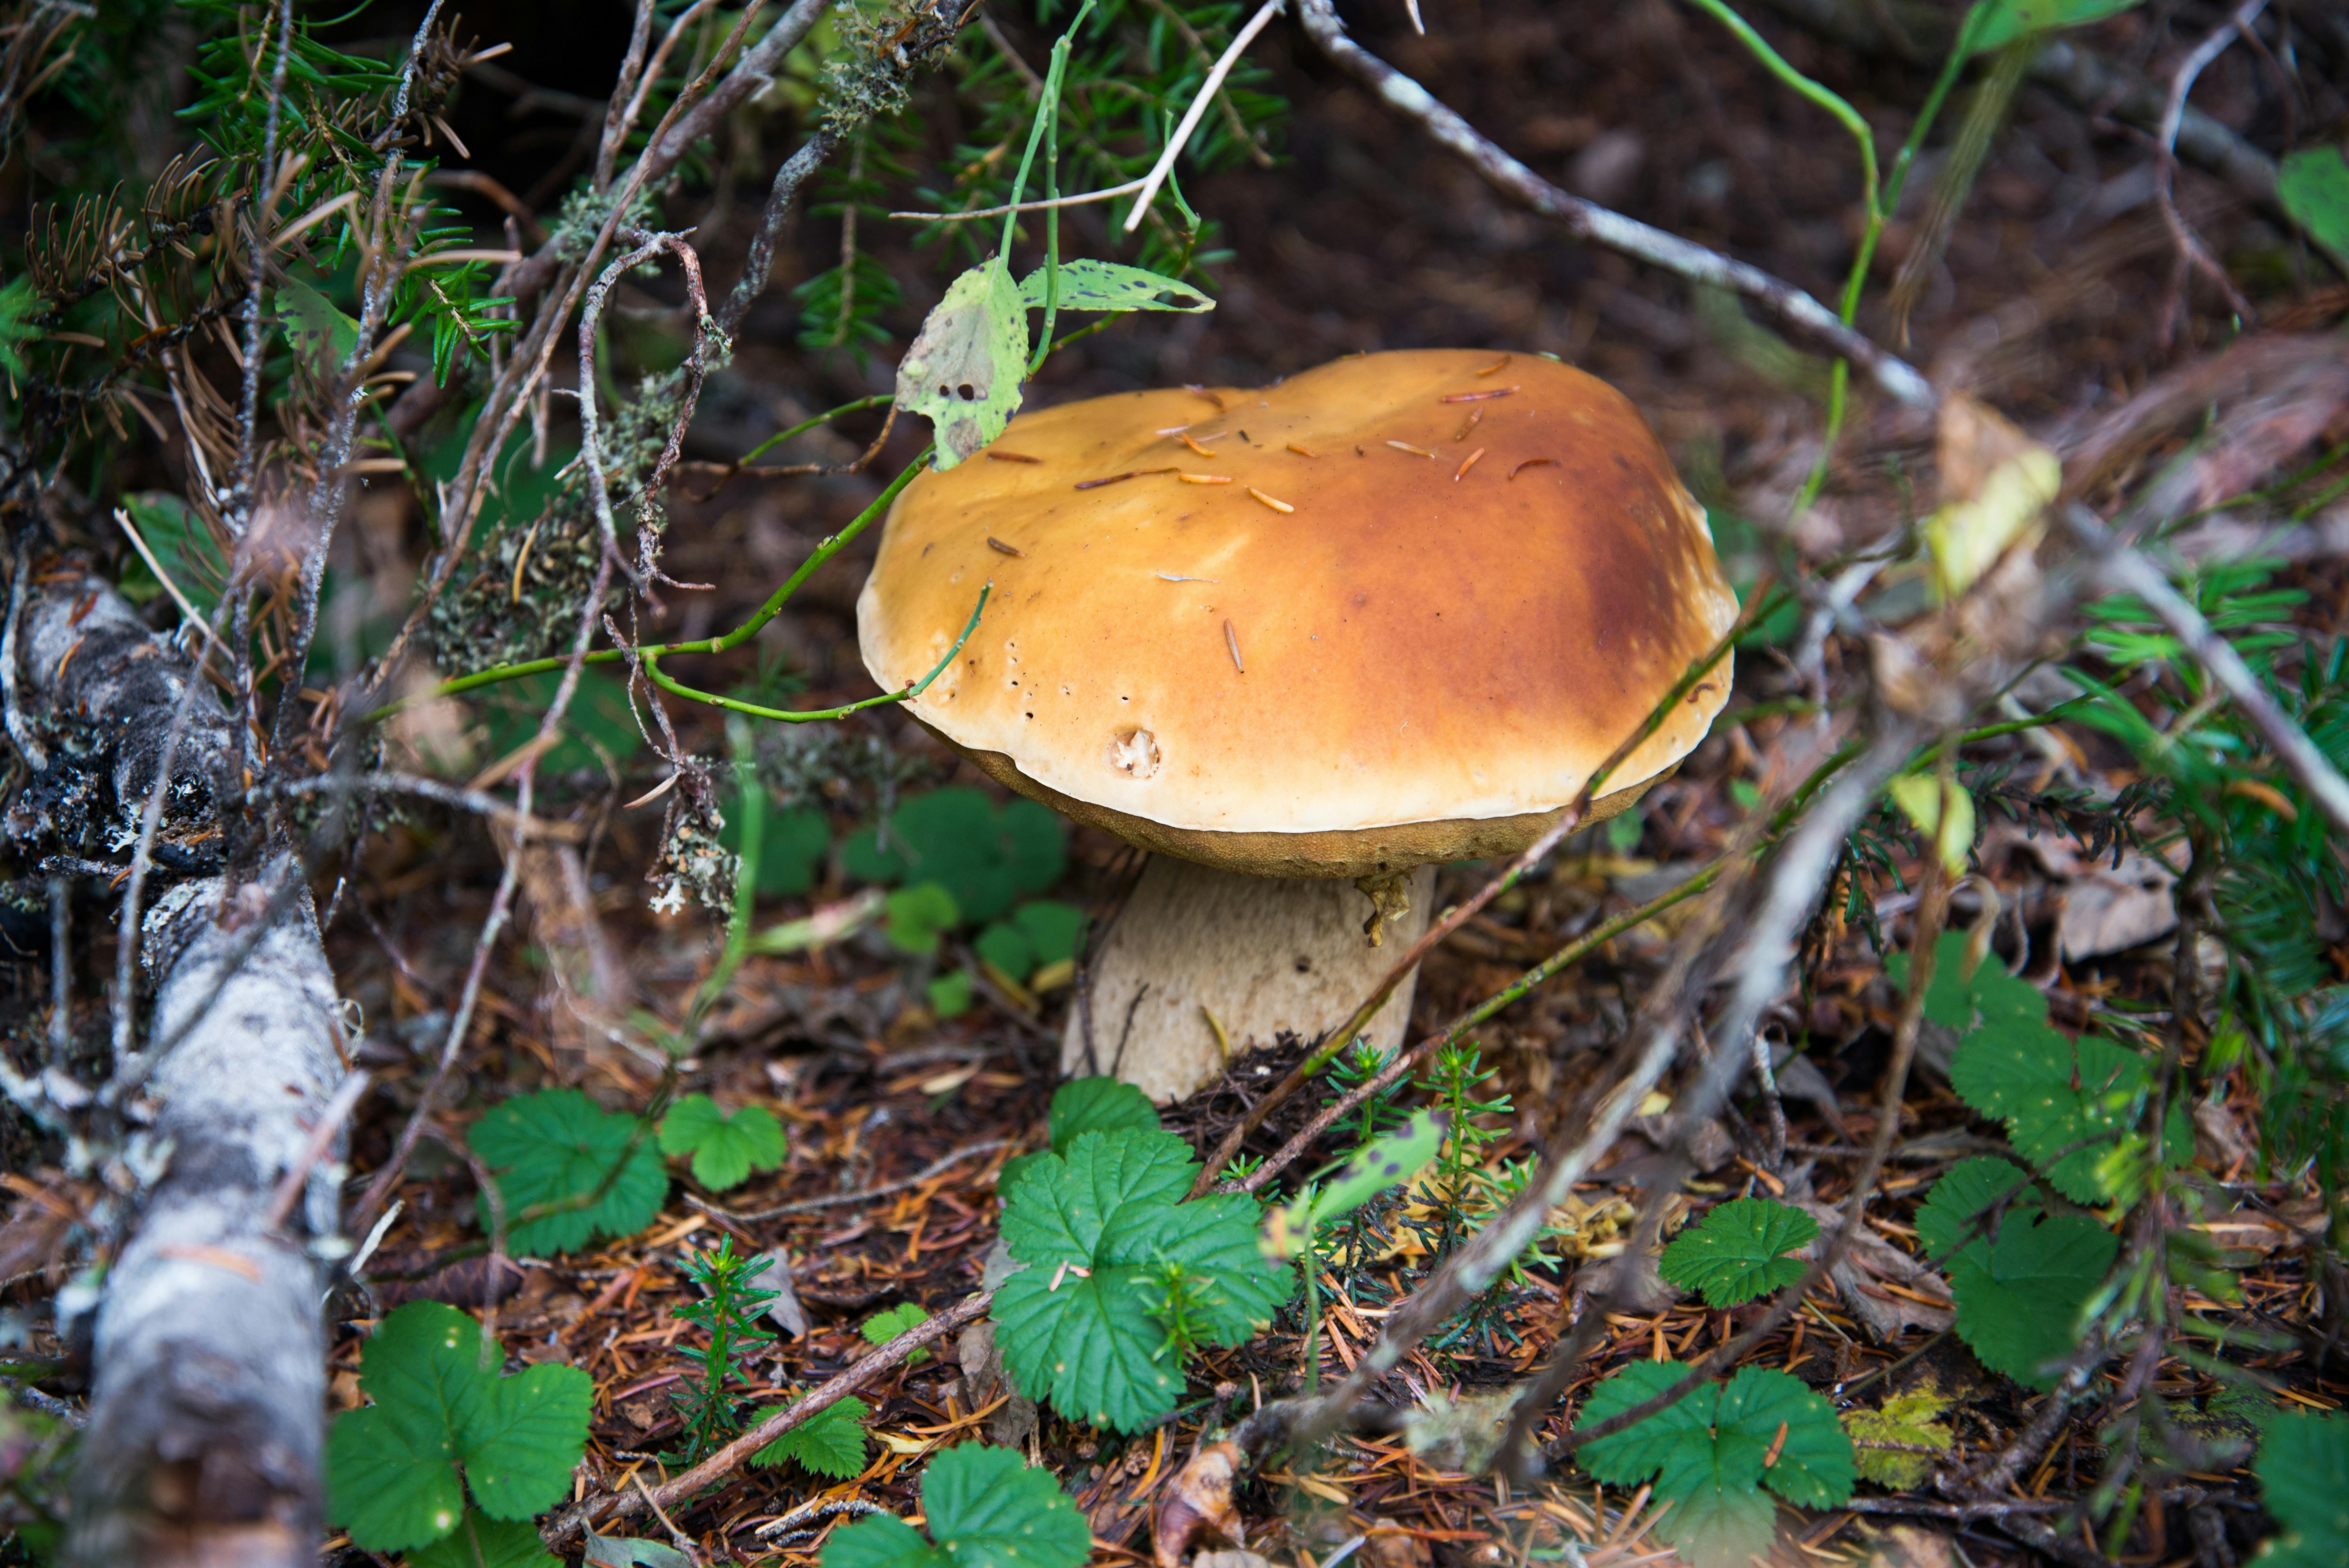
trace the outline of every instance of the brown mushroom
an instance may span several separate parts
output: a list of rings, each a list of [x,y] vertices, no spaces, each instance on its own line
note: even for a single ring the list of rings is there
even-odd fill
[[[1114,1072],[1162,1100],[1185,1096],[1220,1072],[1228,1051],[1331,1026],[1369,990],[1392,956],[1373,947],[1382,925],[1406,942],[1424,929],[1434,862],[1521,852],[1731,624],[1738,607],[1716,562],[1706,521],[1639,412],[1606,384],[1545,356],[1413,350],[1350,357],[1259,390],[1187,388],[1105,397],[1019,416],[985,459],[918,478],[895,504],[858,613],[866,666],[885,688],[919,677],[951,648],[981,582],[996,584],[984,621],[960,657],[908,710],[1000,783],[1152,852],[1152,861],[1092,955],[1090,1007],[1071,1009],[1063,1069]],[[1614,776],[1593,817],[1619,812],[1696,745],[1728,696],[1728,662],[1708,674]],[[1395,1043],[1408,1020],[1407,986],[1371,1022],[1373,1043]]]

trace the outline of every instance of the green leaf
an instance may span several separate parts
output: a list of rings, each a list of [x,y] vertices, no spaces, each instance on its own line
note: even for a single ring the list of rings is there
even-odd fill
[[[852,1479],[863,1470],[867,1439],[864,1426],[871,1412],[864,1401],[847,1396],[759,1449],[750,1460],[753,1466],[776,1467],[787,1461],[798,1463],[804,1470],[836,1480]]]
[[[843,866],[851,878],[890,885],[935,881],[953,895],[963,919],[982,925],[1003,916],[1021,896],[1042,892],[1059,878],[1065,865],[1065,824],[1053,812],[1033,801],[1017,798],[1000,807],[977,789],[953,787],[908,797],[890,814],[885,848],[875,827],[860,830],[843,844]]]
[[[1725,1308],[1788,1285],[1802,1277],[1806,1266],[1801,1260],[1785,1255],[1810,1243],[1820,1233],[1816,1221],[1803,1211],[1767,1199],[1745,1198],[1717,1205],[1697,1223],[1683,1230],[1661,1253],[1658,1269],[1666,1280],[1682,1288],[1701,1291],[1710,1307]]]
[[[2312,241],[2331,253],[2344,266],[2349,266],[2349,166],[2337,146],[2301,149],[2286,155],[2278,166],[2277,194],[2287,212],[2308,234]]]
[[[1962,1040],[1951,1063],[1951,1078],[1961,1095],[1977,1112],[2003,1120],[2018,1152],[2037,1166],[2054,1160],[2047,1177],[2057,1189],[2078,1202],[2099,1202],[2116,1196],[2126,1173],[2104,1169],[2114,1150],[2137,1149],[2127,1137],[2140,1118],[2152,1081],[2147,1060],[2130,1048],[2100,1036],[2084,1035],[2075,1042],[2043,1023],[1985,1024]]]
[[[584,1447],[593,1394],[593,1379],[577,1367],[550,1363],[531,1367],[518,1376],[491,1381],[468,1421],[457,1431],[459,1457],[464,1464],[469,1489],[480,1511],[496,1520],[526,1521],[561,1501],[570,1491],[573,1472]]]
[[[1268,1260],[1286,1263],[1300,1255],[1317,1227],[1352,1212],[1381,1191],[1408,1181],[1439,1153],[1448,1123],[1445,1113],[1423,1109],[1413,1113],[1401,1127],[1371,1141],[1348,1159],[1326,1182],[1310,1187],[1298,1198],[1267,1213],[1258,1246]]]
[[[2297,1412],[2274,1418],[2267,1428],[2254,1468],[2261,1482],[2263,1504],[2282,1528],[2266,1543],[2254,1562],[2262,1568],[2338,1568],[2349,1560],[2349,1416],[2336,1410],[2320,1414]]]
[[[999,1345],[1021,1391],[1096,1425],[1133,1431],[1173,1408],[1183,1386],[1182,1368],[1153,1312],[1148,1280],[1172,1263],[1209,1283],[1191,1307],[1190,1322],[1198,1342],[1236,1346],[1266,1324],[1290,1287],[1291,1275],[1262,1260],[1254,1241],[1258,1205],[1241,1193],[1183,1202],[1197,1169],[1186,1143],[1172,1133],[1130,1129],[1076,1135],[1067,1154],[1040,1155],[1003,1198],[1002,1233],[1014,1260],[1028,1266],[1001,1285],[995,1305]]]
[[[755,889],[761,897],[775,899],[796,897],[812,890],[831,846],[832,831],[830,819],[818,808],[802,806],[779,811],[770,809],[764,821],[760,861],[756,872]],[[739,793],[727,804],[719,841],[723,848],[738,853],[742,850]]]
[[[1599,1480],[1629,1486],[1653,1479],[1658,1498],[1673,1503],[1660,1525],[1661,1533],[1698,1568],[1737,1568],[1770,1543],[1774,1513],[1762,1485],[1802,1507],[1832,1507],[1848,1498],[1855,1478],[1851,1449],[1828,1402],[1784,1372],[1747,1367],[1726,1385],[1702,1385],[1684,1398],[1613,1435],[1585,1445],[1577,1455],[1584,1469]],[[1677,1386],[1690,1368],[1669,1361],[1634,1363],[1598,1385],[1585,1403],[1578,1425],[1596,1425]]]
[[[885,935],[892,946],[907,954],[926,955],[936,953],[944,935],[959,923],[960,913],[953,895],[940,884],[926,882],[888,893],[885,904]]]
[[[968,970],[957,970],[948,974],[934,977],[926,985],[926,993],[932,1010],[941,1019],[956,1017],[967,1013],[972,1005],[973,979]]]
[[[936,1545],[895,1516],[871,1516],[831,1536],[822,1555],[822,1568],[1076,1568],[1091,1554],[1091,1525],[1048,1472],[1024,1465],[1014,1450],[967,1443],[935,1455],[923,1472],[921,1497],[926,1522]]]
[[[1160,1119],[1149,1098],[1134,1086],[1106,1075],[1068,1080],[1056,1088],[1050,1109],[1048,1128],[1051,1151],[1066,1155],[1075,1137],[1086,1131],[1159,1130]],[[1033,1152],[1008,1161],[998,1181],[999,1198],[1006,1196],[1017,1181],[1023,1179],[1043,1155]]]
[[[20,380],[30,373],[19,351],[19,346],[40,341],[40,328],[28,325],[30,318],[44,310],[45,302],[35,289],[30,275],[21,275],[0,287],[0,373]]]
[[[466,1314],[440,1303],[414,1303],[388,1314],[362,1349],[360,1387],[373,1404],[336,1416],[328,1439],[328,1516],[367,1551],[400,1551],[423,1545],[454,1530],[465,1509],[457,1464],[457,1433],[482,1397],[479,1325]]]
[[[691,1559],[672,1545],[646,1540],[609,1537],[597,1535],[592,1528],[585,1530],[584,1568],[696,1568]]]
[[[1112,1077],[1098,1076],[1066,1081],[1055,1090],[1048,1115],[1049,1138],[1053,1153],[1069,1153],[1076,1138],[1086,1132],[1158,1131],[1162,1125],[1155,1108],[1141,1088]]]
[[[1058,270],[1057,300],[1060,310],[1116,312],[1148,310],[1196,313],[1214,309],[1216,302],[1186,284],[1138,267],[1099,260],[1081,259],[1061,263]],[[1019,298],[1029,308],[1044,308],[1049,274],[1047,269],[1039,268],[1019,284]]]
[[[900,363],[895,384],[896,409],[928,417],[934,428],[936,467],[949,469],[998,438],[1019,406],[1030,337],[1025,307],[1000,259],[972,268],[957,277],[927,318]]]
[[[2142,0],[1990,0],[1964,41],[1971,53],[1992,51],[2032,34],[2085,25],[2134,8]]]
[[[867,1319],[861,1326],[860,1333],[868,1343],[876,1346],[885,1345],[927,1320],[929,1314],[918,1305],[908,1302],[883,1311]],[[930,1358],[927,1350],[916,1350],[907,1360],[907,1366],[918,1365]]]
[[[578,1368],[546,1363],[509,1379],[497,1376],[495,1353],[485,1366],[480,1327],[468,1314],[429,1301],[400,1307],[385,1318],[362,1351],[360,1388],[373,1404],[336,1418],[328,1440],[329,1517],[367,1551],[409,1551],[450,1535],[461,1520],[526,1520],[562,1499],[585,1446],[593,1382]],[[459,1483],[460,1460],[479,1513],[467,1514]]]
[[[1963,1241],[1976,1236],[1971,1224],[1998,1201],[2028,1182],[2027,1173],[2006,1160],[1979,1156],[1953,1166],[1935,1185],[1916,1214],[1917,1230],[1928,1259],[1945,1258]],[[2004,1212],[2011,1214],[2033,1213],[2044,1206],[2036,1190],[2016,1198]]]
[[[562,1560],[547,1553],[535,1527],[526,1519],[510,1522],[492,1519],[470,1510],[453,1532],[407,1558],[408,1568],[562,1568]]]
[[[1082,909],[1055,900],[1032,900],[1021,904],[1012,916],[1012,923],[1032,946],[1039,967],[1073,960],[1087,919]]]
[[[496,1175],[509,1225],[508,1251],[515,1256],[542,1256],[575,1250],[595,1236],[626,1235],[653,1222],[667,1191],[667,1178],[653,1140],[646,1139],[628,1148],[639,1127],[636,1117],[604,1111],[576,1088],[549,1088],[516,1097],[481,1118],[468,1135],[471,1148]],[[481,1224],[488,1231],[492,1215],[485,1197],[478,1201]],[[618,1171],[600,1199],[591,1200],[610,1172]],[[542,1216],[524,1218],[525,1212],[541,1204],[553,1206]]]
[[[335,377],[357,345],[357,323],[341,312],[326,295],[296,276],[281,277],[274,298],[278,308],[278,324],[289,344],[316,377]]]
[[[198,615],[208,619],[216,610],[229,573],[229,554],[212,532],[212,523],[177,497],[157,492],[142,492],[127,495],[122,502],[134,528],[164,573],[186,598]]]
[[[2043,1392],[2055,1381],[2042,1369],[2075,1348],[2081,1309],[2101,1284],[2117,1252],[2118,1239],[2094,1220],[2078,1214],[2046,1214],[2011,1207],[1998,1223],[1996,1239],[1977,1238],[1961,1248],[1946,1265],[1954,1295],[1956,1330],[1984,1364]]]
[[[692,1094],[678,1100],[663,1118],[657,1132],[661,1152],[671,1159],[691,1155],[690,1170],[696,1181],[714,1192],[728,1190],[745,1181],[752,1170],[771,1171],[781,1165],[787,1147],[783,1130],[772,1112],[758,1105],[744,1106],[730,1116],[705,1094]]]
[[[1854,1457],[1860,1477],[1890,1489],[1907,1491],[1923,1485],[1932,1462],[1928,1455],[1862,1447],[1863,1442],[1899,1443],[1946,1450],[1953,1445],[1953,1430],[1939,1419],[1950,1408],[1949,1399],[1930,1392],[1913,1391],[1889,1397],[1878,1410],[1855,1409],[1845,1412],[1841,1418],[1847,1435],[1855,1441]]]
[[[973,942],[973,950],[977,956],[1017,983],[1024,984],[1038,964],[1033,943],[1015,925],[1007,922],[997,922],[988,926]]]

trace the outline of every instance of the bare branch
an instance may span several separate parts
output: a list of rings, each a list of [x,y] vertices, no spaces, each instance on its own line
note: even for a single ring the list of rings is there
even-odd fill
[[[1696,284],[1721,288],[1753,301],[1785,324],[1865,369],[1886,391],[1902,403],[1927,408],[1938,406],[1938,394],[1920,372],[1843,323],[1828,307],[1797,288],[1756,268],[1578,198],[1545,181],[1482,135],[1412,78],[1368,52],[1346,36],[1330,0],[1298,0],[1305,30],[1321,50],[1391,107],[1419,124],[1440,145],[1459,157],[1495,189],[1557,222],[1574,236],[1661,268]]]

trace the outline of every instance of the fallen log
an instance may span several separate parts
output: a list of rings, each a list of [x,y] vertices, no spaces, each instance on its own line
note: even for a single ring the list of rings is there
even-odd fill
[[[349,1109],[338,1000],[299,860],[282,843],[242,858],[224,853],[233,719],[186,657],[78,558],[53,556],[30,564],[9,646],[10,731],[33,774],[11,809],[5,830],[21,853],[125,859],[158,778],[168,769],[155,895],[140,926],[141,958],[153,1000],[143,1048],[120,1060],[87,1109],[96,1152],[139,1177],[98,1299],[91,1336],[92,1391],[77,1472],[69,1563],[150,1568],[314,1564],[323,1513],[325,1252],[338,1230],[339,1114]]]

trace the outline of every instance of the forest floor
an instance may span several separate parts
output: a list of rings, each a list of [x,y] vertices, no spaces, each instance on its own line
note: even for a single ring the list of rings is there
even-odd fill
[[[684,1260],[719,1243],[785,1259],[809,1326],[744,1364],[749,1410],[814,1385],[864,1350],[864,1323],[903,1303],[938,1312],[977,1289],[998,1226],[994,1182],[1007,1159],[1041,1146],[1071,990],[980,986],[968,1013],[939,1018],[923,985],[935,971],[865,930],[812,951],[747,959],[680,1068],[677,1089],[772,1110],[790,1133],[784,1163],[719,1193],[679,1173],[657,1221],[629,1238],[491,1272],[463,1129],[512,1092],[559,1083],[641,1109],[657,1075],[597,1039],[554,978],[595,925],[639,1006],[673,1027],[717,960],[722,921],[647,909],[659,805],[629,807],[660,775],[620,725],[609,777],[584,769],[541,810],[580,826],[585,885],[526,880],[523,925],[495,949],[450,1102],[396,1189],[399,1210],[335,1324],[333,1399],[353,1408],[363,1334],[376,1313],[419,1297],[474,1307],[515,1357],[582,1366],[595,1382],[585,1486],[616,1492],[675,1472],[679,1391],[699,1376]],[[1749,576],[1754,531],[1785,529],[1816,562],[1911,521],[1906,472],[1932,433],[1863,396],[1823,499],[1788,524],[1792,495],[1818,449],[1824,368],[1738,312],[1547,232],[1292,44],[1266,51],[1291,109],[1279,168],[1229,170],[1186,192],[1231,246],[1212,315],[1127,322],[1054,359],[1030,406],[1145,384],[1257,384],[1359,349],[1443,345],[1553,352],[1618,384],[1648,414]],[[1775,88],[1731,39],[1665,1],[1471,0],[1431,10],[1432,36],[1371,26],[1369,41],[1502,143],[1594,197],[1833,295],[1851,242],[1856,176],[1826,119]],[[2167,331],[2174,248],[2149,195],[2146,139],[2027,86],[1909,325],[1909,358],[1996,404],[2052,444],[2228,331],[2199,291]],[[1023,1434],[999,1372],[946,1346],[864,1390],[874,1439],[864,1472],[836,1484],[790,1468],[744,1470],[674,1517],[711,1559],[811,1564],[850,1500],[909,1515],[920,1457],[981,1430],[1011,1435],[1077,1498],[1105,1562],[1151,1559],[1149,1515],[1204,1431],[1303,1384],[1304,1327],[1293,1305],[1269,1334],[1195,1362],[1189,1398],[1171,1424],[1124,1438],[1045,1416]],[[1717,859],[1752,805],[1816,759],[1816,732],[1781,709],[1795,679],[1766,647],[1740,660],[1736,695],[1709,742],[1620,829],[1586,832],[1430,955],[1413,1007],[1421,1038],[1578,935]],[[1275,1467],[1237,1494],[1248,1549],[1298,1568],[1331,1568],[1349,1546],[1377,1565],[1667,1563],[1645,1501],[1570,1477],[1516,1491],[1392,1435],[1340,1437],[1309,1472]],[[1997,1449],[2021,1423],[2026,1392],[1978,1365],[1954,1334],[1940,1276],[1917,1267],[1913,1204],[1949,1161],[1992,1144],[1927,1055],[1854,1264],[1754,1355],[1826,1391],[1929,1391],[1946,1400],[1960,1454]],[[1755,1192],[1824,1207],[1843,1197],[1869,1136],[1897,1001],[1883,959],[1908,944],[1916,864],[1870,870],[1854,918],[1806,955],[1808,988],[1770,1025],[1798,1053],[1782,1069],[1784,1134],[1755,1098],[1700,1140],[1691,1203]],[[378,1084],[353,1123],[354,1179],[380,1167],[428,1077],[499,878],[498,850],[472,825],[416,812],[352,864],[328,944],[344,993],[362,1005]],[[1952,918],[1988,921],[1992,955],[2042,988],[2064,1029],[2163,1006],[2173,961],[2172,865],[2002,821],[1991,804],[1976,884]],[[1464,1398],[1521,1381],[1580,1311],[1627,1225],[1659,1127],[1648,1118],[1557,1212],[1523,1281],[1469,1329],[1413,1354],[1395,1392]],[[1671,914],[1612,941],[1476,1033],[1490,1083],[1488,1170],[1531,1152],[1654,982]],[[731,482],[672,522],[666,569],[719,590],[669,596],[667,631],[729,626],[878,487],[860,477]],[[2243,1258],[2241,1305],[2193,1305],[2250,1326],[2336,1319],[2309,1266],[2319,1202],[2306,1181],[2264,1181],[2248,1105],[2197,1109],[2196,1161],[2235,1205],[2203,1228]],[[1871,1482],[1843,1510],[1781,1512],[1775,1560],[1926,1568],[2021,1560],[2013,1541],[1922,1494]],[[885,387],[887,371],[793,349],[781,276],[696,426],[694,455],[723,461],[796,416]],[[817,796],[839,836],[889,798],[985,781],[886,709],[806,749],[812,774],[860,756],[863,785]],[[758,645],[804,680],[795,704],[867,696],[852,622],[870,542],[826,567]],[[2199,1511],[2241,1553],[2260,1533],[2256,1485],[2237,1470],[2148,1498],[2118,1560],[2167,1565],[2196,1552]],[[1599,1377],[1629,1361],[1701,1352],[1751,1319],[1658,1285],[1651,1309],[1615,1317],[1547,1429]],[[1323,1286],[1319,1375],[1340,1376],[1433,1260],[1405,1232],[1386,1254]],[[1899,135],[1930,75],[1771,26],[1790,57]],[[2088,733],[2002,740],[2018,795],[2057,780],[2110,796],[2133,780],[2115,749]],[[2183,205],[2221,256],[2286,257],[2274,220],[2190,169]],[[1052,897],[1107,919],[1132,871],[1132,851],[1077,828]],[[1294,1056],[1238,1059],[1225,1082],[1167,1116],[1204,1152]],[[2097,1432],[2076,1421],[2019,1480],[2013,1509],[2074,1498],[2098,1475]],[[2257,135],[2256,62],[2240,49],[2206,75],[2195,102]],[[2349,293],[2312,284],[2284,259],[2257,297],[2273,321],[2338,315]],[[2296,568],[2303,626],[2336,637],[2349,616],[2349,566]],[[2340,1408],[2349,1386],[2292,1350],[2253,1363],[2304,1407]],[[761,929],[856,897],[833,852],[805,893],[761,904]],[[2099,37],[2140,66],[2174,58],[2175,36],[2142,17]],[[414,552],[413,519],[390,502],[362,513],[388,562]],[[774,457],[837,459],[879,428],[852,418]],[[1327,1099],[1309,1088],[1248,1141],[1269,1151]],[[2218,1385],[2169,1362],[2153,1391],[2191,1403]],[[1463,900],[1496,867],[1447,867],[1437,906]],[[1883,249],[1887,277],[1903,258],[1930,170]],[[723,756],[717,727],[680,713],[688,748]],[[918,438],[900,428],[874,471],[894,471]],[[717,673],[678,658],[678,678],[710,687]],[[2349,977],[2349,930],[2327,952]]]

